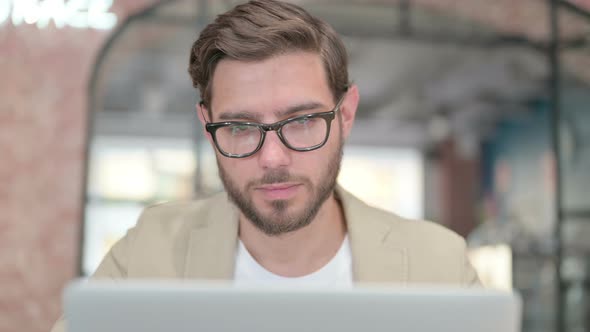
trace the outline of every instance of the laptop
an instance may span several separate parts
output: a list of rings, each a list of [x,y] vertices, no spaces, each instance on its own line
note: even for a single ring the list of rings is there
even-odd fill
[[[76,281],[69,285],[64,293],[65,311],[68,332],[241,332],[300,332],[304,331],[325,332],[433,332],[515,332],[520,331],[521,311],[521,300],[517,294],[489,290],[431,287],[400,287],[381,285],[361,285],[350,289],[338,288],[331,289],[309,288],[286,289],[275,287],[238,287],[231,284],[177,281],[126,281]]]

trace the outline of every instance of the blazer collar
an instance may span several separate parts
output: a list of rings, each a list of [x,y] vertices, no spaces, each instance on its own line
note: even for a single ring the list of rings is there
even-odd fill
[[[336,197],[341,201],[346,221],[351,245],[353,268],[353,277],[356,282],[383,282],[406,283],[408,276],[408,260],[407,249],[401,245],[402,241],[395,231],[394,223],[384,220],[385,213],[367,205],[337,185],[336,192]],[[207,202],[208,206],[204,215],[187,215],[188,221],[194,223],[189,240],[185,269],[185,277],[193,279],[220,280],[229,280],[233,279],[238,239],[238,211],[234,204],[229,201],[226,192],[215,196]]]

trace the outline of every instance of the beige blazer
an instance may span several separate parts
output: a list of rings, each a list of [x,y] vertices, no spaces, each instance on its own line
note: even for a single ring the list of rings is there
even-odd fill
[[[144,210],[137,224],[106,255],[93,277],[98,278],[177,278],[231,280],[233,276],[238,239],[238,210],[229,201],[225,192],[205,200],[168,203],[152,206]],[[439,225],[430,222],[409,220],[369,206],[338,186],[335,193],[342,203],[352,250],[353,276],[355,282],[383,282],[401,284],[419,283],[430,284],[450,284],[464,286],[479,285],[478,277],[467,259],[465,242],[462,237]],[[54,325],[52,332],[65,332],[63,318]]]

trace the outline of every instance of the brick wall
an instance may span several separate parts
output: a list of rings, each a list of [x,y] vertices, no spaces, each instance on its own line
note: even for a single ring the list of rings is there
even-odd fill
[[[39,332],[48,330],[60,312],[60,294],[65,283],[75,275],[79,250],[80,217],[87,112],[86,105],[88,83],[96,55],[112,31],[66,28],[58,29],[52,24],[42,31],[33,25],[13,26],[9,23],[0,26],[0,332]],[[119,18],[119,23],[131,14],[135,13],[156,0],[115,0],[112,10]]]

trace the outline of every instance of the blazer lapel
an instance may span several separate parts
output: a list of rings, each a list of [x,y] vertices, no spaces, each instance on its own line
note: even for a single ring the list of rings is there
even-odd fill
[[[408,279],[408,256],[407,249],[395,240],[396,236],[395,224],[384,219],[384,212],[370,207],[338,186],[336,192],[342,204],[346,220],[351,244],[353,268],[353,277],[355,282],[366,283],[406,283]]]
[[[192,279],[219,280],[231,280],[233,277],[235,262],[238,237],[238,215],[237,208],[229,201],[227,194],[223,193],[216,196],[210,200],[208,212],[201,215],[193,215],[191,218],[199,219],[191,231],[188,246],[185,268],[185,277]]]

